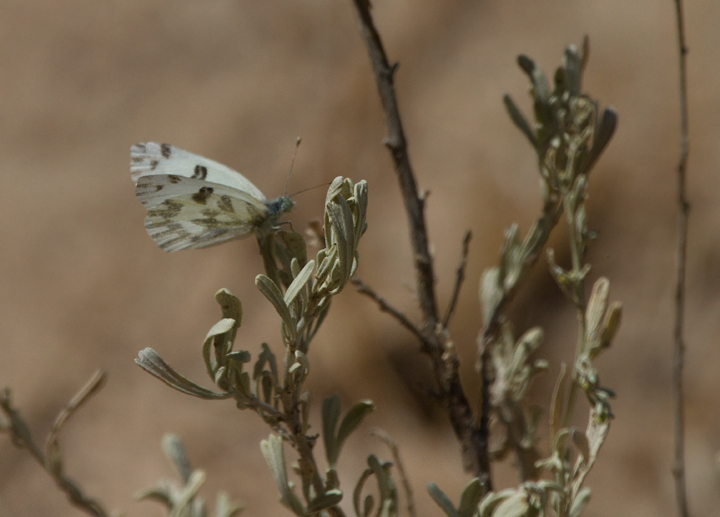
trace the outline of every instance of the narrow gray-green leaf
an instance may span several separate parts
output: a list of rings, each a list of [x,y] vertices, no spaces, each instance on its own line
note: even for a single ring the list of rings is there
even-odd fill
[[[550,99],[550,93],[549,84],[544,74],[531,59],[521,54],[517,59],[518,64],[529,77],[533,85],[534,95],[537,100],[544,104]]]
[[[590,460],[590,446],[587,438],[585,434],[578,430],[574,428],[570,431],[570,436],[576,448],[582,453],[583,459],[586,463]]]
[[[265,366],[266,363],[270,365],[270,371],[272,375],[274,383],[277,385],[278,381],[277,362],[275,356],[269,348],[266,342],[261,344],[261,351],[253,368],[253,380],[258,377]]]
[[[497,493],[490,493],[483,499],[479,507],[479,517],[491,517],[496,507],[515,493],[515,489],[507,489]]]
[[[177,435],[170,433],[166,433],[161,440],[161,447],[166,457],[175,468],[180,476],[184,484],[188,484],[192,470],[189,459],[188,458],[183,443]]]
[[[512,364],[518,368],[522,367],[529,357],[540,345],[543,339],[543,330],[539,327],[535,327],[530,329],[518,340],[513,357]]]
[[[280,236],[287,249],[289,256],[298,260],[300,267],[304,267],[307,262],[307,249],[304,237],[299,233],[292,231],[282,232],[281,231]]]
[[[318,288],[322,286],[326,283],[327,277],[329,275],[333,268],[337,259],[338,253],[337,246],[334,246],[329,249],[329,252],[320,264],[318,270],[316,274],[317,283],[316,285]]]
[[[306,286],[311,279],[315,264],[314,260],[310,260],[294,279],[290,286],[287,289],[284,296],[284,301],[286,306],[291,306],[295,299]]]
[[[264,402],[268,404],[272,404],[272,400],[274,387],[273,381],[269,372],[265,372],[265,375],[261,376],[261,381],[262,395]]]
[[[212,391],[196,384],[191,381],[177,372],[167,363],[151,348],[147,348],[139,352],[137,360],[135,359],[136,364],[171,387],[179,391],[199,398],[208,399],[225,399],[230,397],[231,395],[227,393],[220,393]]]
[[[364,517],[369,517],[372,512],[374,505],[374,498],[372,494],[368,494],[364,499],[362,513],[357,515]]]
[[[333,228],[338,252],[338,260],[340,267],[340,287],[343,287],[349,279],[352,268],[352,263],[354,256],[354,246],[355,238],[351,211],[347,202],[342,196],[336,196],[333,202],[328,205],[327,208]]]
[[[520,273],[518,269],[521,266],[519,258],[522,253],[522,246],[519,236],[519,228],[517,223],[513,223],[505,232],[505,238],[501,252],[498,281],[499,287],[504,291],[513,287]]]
[[[223,364],[219,365],[215,359],[218,355],[218,351],[213,355],[212,346],[217,343],[219,336],[224,336],[230,332],[234,332],[236,328],[236,321],[231,318],[224,318],[214,325],[207,334],[203,344],[202,354],[206,365],[206,369],[210,377],[214,379],[218,366],[223,366]],[[221,362],[227,349],[221,347],[219,354]]]
[[[524,55],[518,55],[517,58],[517,62],[521,69],[527,74],[530,79],[532,79],[534,70],[536,65],[531,59]]]
[[[357,248],[360,238],[367,228],[367,222],[366,218],[368,199],[368,186],[367,181],[363,180],[355,185],[353,195],[356,201],[357,208],[356,209],[355,234],[355,248]]]
[[[485,488],[478,478],[475,478],[468,483],[461,493],[459,506],[457,510],[459,517],[473,517],[477,511],[480,502],[486,493]]]
[[[381,505],[391,494],[392,486],[392,482],[386,469],[385,468],[386,464],[380,462],[376,456],[372,454],[368,456],[367,462],[369,466],[376,478],[381,498]]]
[[[618,121],[618,116],[616,111],[612,108],[606,108],[603,112],[598,124],[594,137],[593,145],[582,167],[581,171],[586,174],[591,170],[610,141],[616,129]]]
[[[287,476],[286,466],[284,456],[282,438],[272,434],[267,439],[261,441],[261,451],[270,469],[271,473],[277,484],[281,495],[281,502],[299,516],[304,516],[306,513],[299,501],[290,487]]]
[[[217,386],[224,390],[229,391],[228,378],[228,370],[226,366],[222,366],[217,369],[215,374],[214,381]]]
[[[255,282],[257,287],[262,293],[273,305],[280,316],[294,336],[295,330],[295,321],[290,312],[289,308],[285,303],[282,293],[276,284],[268,277],[264,275],[258,275]]]
[[[168,485],[139,492],[134,494],[133,498],[138,501],[151,500],[159,502],[165,506],[170,512],[173,508],[173,503],[170,486]]]
[[[366,469],[356,484],[353,494],[353,504],[357,517],[366,517],[372,511],[373,503],[372,496],[368,495],[364,500],[362,510],[360,507],[360,500],[365,483],[372,474],[372,469]]]
[[[216,357],[219,353],[218,361],[222,361],[222,355],[231,351],[238,330],[241,324],[242,316],[242,306],[240,300],[225,289],[222,289],[215,294],[216,301],[220,304],[223,317],[235,320],[234,326],[222,337],[224,348],[216,351]]]
[[[244,507],[242,504],[232,501],[227,493],[223,492],[219,492],[216,499],[215,517],[234,517],[240,514]]]
[[[343,190],[345,186],[344,178],[341,176],[337,176],[331,183],[331,184],[327,191],[325,205],[329,205],[334,199],[338,195],[342,195]]]
[[[610,345],[620,325],[622,313],[622,304],[619,302],[613,302],[609,307],[607,318],[600,340],[600,346],[604,348]]]
[[[206,479],[206,474],[200,470],[196,470],[191,473],[190,478],[177,499],[175,501],[173,510],[176,515],[182,515],[186,514],[183,510],[189,506],[187,505],[193,506],[193,500],[204,483]],[[203,506],[203,501],[199,503]]]
[[[525,517],[529,508],[527,500],[527,495],[522,489],[503,501],[496,509],[493,513],[493,517]]]
[[[481,304],[483,320],[483,325],[488,325],[494,313],[503,297],[503,293],[502,289],[499,285],[499,275],[500,271],[496,266],[485,270],[481,278],[479,296]]]
[[[459,517],[458,513],[449,497],[433,482],[429,482],[427,486],[428,493],[448,517]]]
[[[331,489],[337,489],[340,485],[340,481],[337,472],[334,468],[328,468],[326,471],[326,488]]]
[[[324,399],[322,409],[323,438],[324,442],[327,462],[330,466],[334,466],[334,461],[337,457],[335,450],[336,446],[335,433],[341,410],[341,403],[339,395],[336,394]]]
[[[505,93],[503,100],[507,111],[512,121],[521,131],[526,137],[535,149],[536,144],[536,139],[534,133],[526,119],[509,95]]]
[[[252,359],[250,352],[242,350],[241,351],[233,352],[226,356],[228,360],[236,361],[237,362],[243,364],[249,363]]]
[[[230,318],[235,320],[235,328],[240,328],[242,317],[242,306],[240,300],[226,289],[221,289],[216,293],[215,298],[217,302],[221,307],[222,314],[224,318]]]
[[[569,45],[565,51],[564,60],[564,64],[566,84],[565,83],[566,88],[573,96],[580,93],[582,78],[582,62],[583,58],[580,54],[578,50],[574,45]]]
[[[569,517],[579,517],[586,506],[589,503],[591,495],[591,490],[586,487],[581,489],[574,499],[571,506],[569,513]]]
[[[335,464],[344,443],[348,436],[361,424],[365,417],[375,409],[373,402],[369,400],[365,400],[356,403],[352,406],[343,419],[340,425],[337,435],[335,445],[335,455],[332,459],[331,465]]]
[[[201,497],[197,497],[192,500],[191,504],[191,508],[190,517],[208,517],[208,513],[207,506],[205,500]]]
[[[236,320],[229,318],[224,318],[215,324],[210,330],[207,335],[205,339],[206,342],[209,341],[216,336],[224,334],[236,326]]]

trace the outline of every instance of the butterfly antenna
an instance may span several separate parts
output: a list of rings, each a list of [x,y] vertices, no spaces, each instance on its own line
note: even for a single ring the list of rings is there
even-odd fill
[[[284,195],[287,195],[287,192],[289,184],[290,178],[294,164],[297,154],[298,149],[301,143],[301,137],[297,137],[296,141],[296,145],[293,156],[291,162],[290,168],[287,176],[285,188],[284,193]]]
[[[291,198],[301,193],[303,193],[323,186],[327,186],[331,185],[332,182],[327,182],[321,184],[298,191],[289,196]]]

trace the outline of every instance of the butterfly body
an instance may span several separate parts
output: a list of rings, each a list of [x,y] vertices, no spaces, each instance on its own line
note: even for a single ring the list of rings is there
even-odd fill
[[[136,185],[136,196],[148,211],[145,223],[148,233],[160,248],[167,251],[202,248],[245,237],[252,233],[262,236],[271,234],[282,215],[290,211],[294,203],[287,196],[268,201],[260,190],[242,175],[223,165],[166,144],[146,143],[131,146],[131,176]]]

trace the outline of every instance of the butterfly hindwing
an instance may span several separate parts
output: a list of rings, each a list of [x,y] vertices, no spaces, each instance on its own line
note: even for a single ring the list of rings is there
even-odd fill
[[[264,203],[243,192],[225,186],[187,177],[173,175],[155,174],[138,178],[136,194],[148,211],[145,223],[148,233],[160,248],[167,251],[203,248],[245,236],[262,225],[267,218],[268,208]]]

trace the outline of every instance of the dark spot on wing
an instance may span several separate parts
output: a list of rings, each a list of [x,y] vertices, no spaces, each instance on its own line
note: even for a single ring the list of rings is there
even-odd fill
[[[164,187],[163,185],[156,185],[155,187],[155,191],[157,192],[161,191]]]
[[[135,144],[136,149],[141,152],[145,153],[147,150],[146,144],[142,143],[137,143],[139,144]]]
[[[154,171],[158,165],[159,164],[158,160],[151,160],[150,165],[150,169]]]
[[[175,184],[179,183],[181,181],[181,177],[176,175],[168,175],[168,180],[169,178],[170,183]]]
[[[167,159],[170,158],[171,154],[171,146],[168,144],[164,143],[160,145],[161,155]]]
[[[198,192],[192,195],[192,199],[199,204],[206,204],[208,197],[213,194],[214,189],[210,187],[201,187]]]
[[[231,197],[227,195],[222,195],[218,201],[217,205],[219,209],[225,212],[231,213],[235,213],[234,206],[233,208]]]
[[[148,217],[146,220],[146,226],[150,223],[153,227],[162,226],[166,226],[182,211],[183,205],[175,201],[168,199],[148,211]]]
[[[194,169],[193,175],[191,176],[194,180],[195,179],[205,180],[208,172],[206,167],[201,165],[196,165]]]

